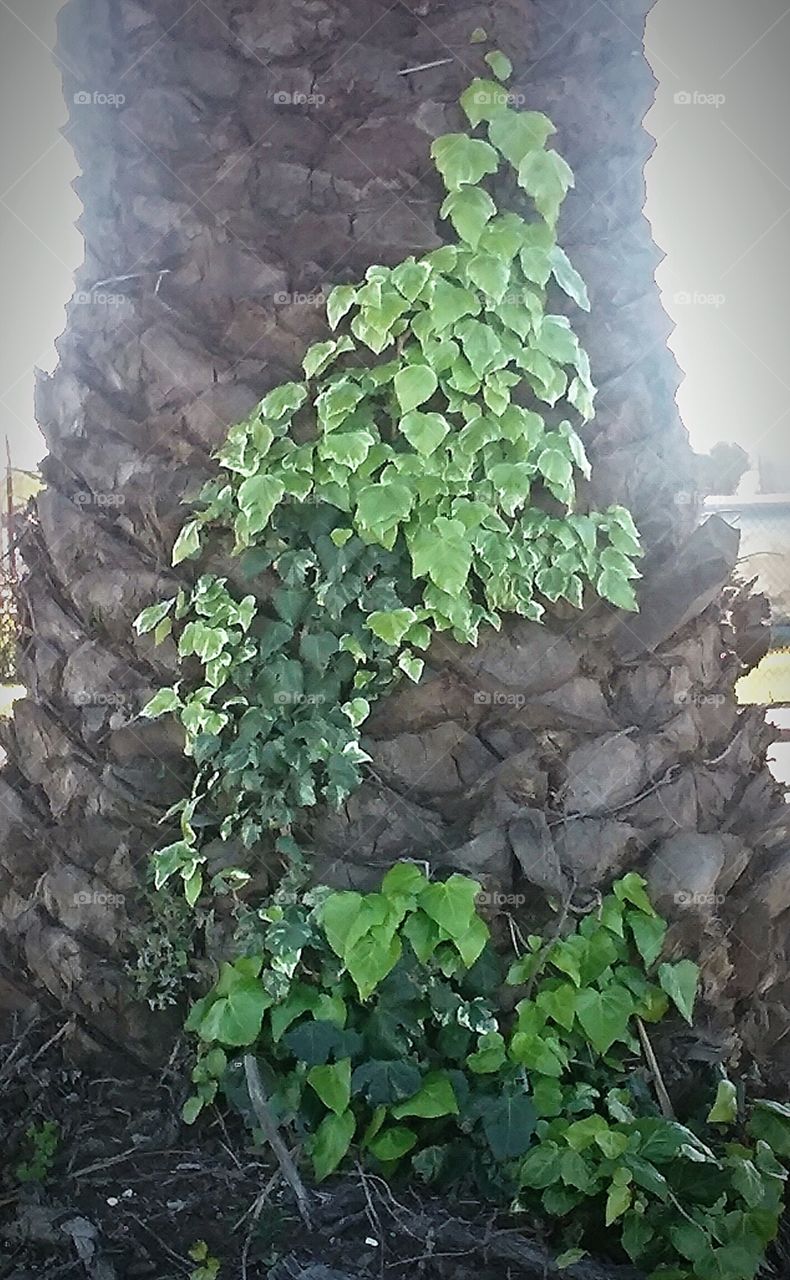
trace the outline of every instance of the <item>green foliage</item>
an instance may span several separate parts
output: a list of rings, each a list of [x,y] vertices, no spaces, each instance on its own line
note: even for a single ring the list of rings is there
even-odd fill
[[[723,1079],[700,1113],[668,1120],[653,1100],[641,1058],[640,1027],[674,1012],[691,1024],[699,974],[692,961],[661,962],[666,932],[635,872],[624,875],[594,913],[557,939],[530,936],[525,953],[503,962],[476,907],[477,884],[460,874],[435,883],[411,862],[391,868],[377,893],[298,892],[308,878],[296,836],[304,810],[321,802],[337,807],[358,787],[367,759],[359,737],[374,702],[404,676],[416,682],[436,632],[469,645],[511,613],[539,622],[551,604],[580,609],[593,592],[618,608],[634,610],[640,535],[624,507],[588,513],[578,501],[577,482],[591,473],[578,428],[594,416],[590,365],[565,311],[591,307],[584,282],[556,240],[557,219],[574,174],[549,142],[555,128],[543,113],[513,111],[505,87],[512,65],[495,49],[485,59],[494,79],[476,79],[460,99],[470,130],[435,139],[431,155],[444,183],[448,244],[391,268],[372,265],[361,282],[337,285],[326,301],[329,335],[305,353],[302,379],[273,388],[247,420],[232,428],[218,455],[219,473],[205,488],[172,549],[174,566],[210,554],[240,559],[233,584],[210,574],[140,614],[136,631],[178,644],[180,679],[154,696],[143,714],[178,716],[195,769],[193,791],[167,814],[181,833],[154,857],[155,890],[179,880],[191,908],[205,891],[233,894],[250,876],[227,867],[206,884],[206,841],[218,835],[247,849],[269,841],[289,871],[284,905],[247,909],[242,954],[223,963],[214,988],[193,1006],[186,1025],[201,1045],[183,1118],[191,1124],[222,1089],[255,1122],[239,1072],[239,1050],[256,1052],[278,1122],[296,1127],[316,1179],[326,1178],[354,1151],[388,1176],[402,1170],[439,1189],[457,1184],[543,1219],[566,1267],[592,1247],[625,1256],[658,1280],[752,1280],[776,1231],[790,1146],[790,1108],[763,1100],[744,1112],[735,1084]],[[196,1278],[213,1280],[219,1265],[201,1242]],[[520,213],[498,208],[497,195],[520,186]]]
[[[221,1268],[220,1260],[211,1255],[207,1243],[201,1240],[196,1242],[188,1251],[189,1258],[198,1264],[190,1273],[189,1280],[216,1280]]]
[[[59,1143],[60,1134],[58,1123],[47,1119],[38,1125],[32,1124],[25,1131],[26,1156],[15,1166],[14,1173],[18,1183],[43,1183],[50,1175]]]
[[[543,1220],[567,1266],[591,1248],[625,1256],[658,1280],[751,1280],[777,1230],[786,1173],[776,1156],[790,1157],[790,1108],[766,1101],[752,1106],[746,1125],[733,1083],[723,1079],[703,1110],[680,1120],[665,1118],[653,1098],[642,1062],[636,1022],[657,1023],[672,1009],[690,1019],[699,975],[690,960],[659,964],[665,929],[635,872],[618,881],[598,909],[560,938],[529,937],[528,950],[506,969],[475,906],[479,885],[461,874],[430,882],[418,864],[402,863],[391,868],[374,894],[314,890],[289,906],[261,908],[262,950],[223,967],[217,985],[193,1010],[187,1023],[202,1044],[185,1117],[190,1122],[220,1086],[245,1109],[233,1050],[253,1047],[278,1120],[300,1132],[316,1178],[327,1178],[353,1151],[389,1177],[401,1171],[443,1190],[455,1185]]]
[[[145,922],[131,927],[130,936],[134,951],[134,959],[126,963],[126,970],[133,982],[136,998],[146,1001],[151,1009],[160,1010],[177,1004],[188,988],[198,977],[195,960],[201,932],[210,917],[208,913],[194,910],[182,899],[163,891],[147,893],[145,901],[147,909]]]
[[[501,83],[512,71],[507,57],[494,50],[486,58],[496,80],[476,80],[460,99],[471,129],[435,139],[431,155],[448,191],[441,213],[456,238],[438,249],[390,268],[374,264],[360,283],[337,285],[326,301],[330,337],[312,346],[303,358],[304,379],[273,388],[247,420],[233,427],[218,455],[220,474],[210,482],[173,548],[174,565],[216,548],[239,557],[251,591],[245,595],[207,573],[191,589],[142,611],[136,626],[159,642],[174,633],[183,669],[179,683],[156,693],[144,715],[177,714],[197,769],[193,793],[168,816],[181,818],[182,837],[156,854],[156,886],[180,876],[189,903],[204,891],[203,836],[238,837],[247,848],[273,833],[288,837],[302,810],[321,801],[337,807],[359,784],[366,759],[359,737],[373,702],[403,675],[417,682],[432,635],[450,631],[457,641],[476,645],[480,626],[498,627],[509,612],[540,621],[548,602],[582,607],[586,590],[634,611],[639,537],[629,513],[621,507],[588,514],[577,511],[577,479],[591,473],[577,425],[594,415],[590,363],[561,307],[590,308],[584,282],[556,241],[557,213],[574,175],[548,141],[555,128],[541,112],[515,112]],[[497,208],[495,177],[500,174],[523,189],[523,214]]]

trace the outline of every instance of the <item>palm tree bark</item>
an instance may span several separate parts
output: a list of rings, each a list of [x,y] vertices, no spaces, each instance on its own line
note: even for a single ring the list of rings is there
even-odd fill
[[[0,784],[0,952],[8,974],[22,972],[95,1031],[149,1056],[164,1033],[129,997],[122,964],[148,853],[162,838],[156,823],[188,778],[176,731],[138,718],[140,706],[173,673],[175,653],[133,636],[132,619],[173,584],[168,554],[188,500],[211,469],[211,451],[267,390],[295,372],[307,343],[322,334],[321,292],[381,261],[391,264],[440,243],[439,188],[428,157],[431,138],[461,125],[456,101],[491,47],[506,49],[514,64],[517,102],[549,113],[578,182],[564,210],[561,240],[589,283],[593,310],[579,327],[601,393],[588,441],[594,465],[593,502],[629,505],[649,548],[639,618],[624,620],[604,605],[583,616],[557,616],[544,628],[517,622],[473,651],[436,644],[429,680],[386,701],[372,725],[374,774],[341,813],[316,821],[317,873],[340,882],[364,878],[405,853],[472,870],[502,893],[593,889],[627,866],[647,867],[655,890],[676,916],[674,944],[692,943],[703,961],[706,993],[724,1030],[735,1022],[747,1047],[763,1058],[790,1048],[783,973],[790,893],[786,808],[764,762],[771,739],[761,712],[736,709],[734,682],[765,644],[763,606],[730,582],[738,543],[717,520],[700,530],[688,489],[692,455],[674,400],[680,373],[665,343],[670,330],[653,277],[660,256],[644,215],[644,166],[654,144],[641,125],[655,86],[641,46],[648,0],[469,0],[68,0],[61,17],[61,53],[80,177],[86,251],[54,375],[38,383],[38,416],[49,446],[45,482],[26,535],[24,699],[5,732],[8,762]],[[477,27],[487,30],[489,45],[469,44]]]

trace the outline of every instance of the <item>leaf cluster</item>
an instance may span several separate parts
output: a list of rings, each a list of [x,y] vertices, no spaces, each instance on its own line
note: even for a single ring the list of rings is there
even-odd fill
[[[233,427],[218,454],[219,472],[175,541],[174,565],[220,547],[237,556],[251,589],[247,595],[207,573],[192,588],[143,611],[135,625],[159,642],[175,634],[183,678],[151,699],[144,715],[177,714],[198,769],[193,794],[178,807],[183,837],[156,854],[156,886],[179,874],[192,903],[205,887],[199,826],[250,847],[271,831],[288,837],[304,810],[322,801],[337,807],[358,786],[366,758],[358,739],[373,702],[399,678],[421,679],[424,653],[436,633],[449,632],[461,643],[477,644],[480,626],[499,628],[508,613],[540,621],[548,603],[582,608],[587,592],[634,611],[639,535],[627,509],[587,512],[578,503],[577,485],[591,470],[577,426],[593,417],[594,390],[588,361],[564,309],[590,307],[585,285],[556,239],[557,215],[574,175],[548,143],[554,127],[542,113],[514,111],[500,82],[477,80],[461,98],[471,131],[436,138],[431,155],[448,192],[441,211],[455,240],[392,268],[374,265],[361,282],[334,287],[325,304],[331,337],[310,347],[303,361],[304,379],[274,387],[247,420]],[[490,187],[500,173],[521,188],[525,213],[499,210]],[[489,56],[494,75],[509,76],[507,58]]]
[[[29,1125],[25,1132],[25,1158],[17,1163],[14,1169],[15,1178],[20,1183],[43,1183],[50,1175],[60,1142],[60,1130],[58,1124],[51,1120],[45,1120],[38,1124]]]
[[[459,874],[439,883],[428,879],[419,865],[405,862],[390,869],[376,893],[316,891],[291,906],[263,908],[262,952],[225,965],[214,989],[192,1009],[187,1025],[202,1045],[184,1118],[192,1122],[220,1087],[249,1113],[233,1052],[254,1046],[278,1121],[295,1126],[318,1180],[337,1170],[352,1148],[387,1177],[404,1172],[438,1188],[465,1186],[485,1198],[543,1218],[558,1248],[572,1259],[591,1247],[623,1255],[662,1280],[751,1280],[777,1227],[786,1174],[777,1156],[790,1157],[790,1109],[772,1102],[757,1103],[746,1126],[734,1084],[722,1079],[708,1112],[680,1120],[666,1118],[653,1100],[641,1062],[638,1023],[658,1023],[671,1008],[691,1023],[699,974],[692,961],[661,962],[667,924],[655,914],[641,877],[631,872],[616,883],[599,908],[560,938],[528,937],[525,952],[507,967],[490,942],[488,927],[477,911],[478,884]]]

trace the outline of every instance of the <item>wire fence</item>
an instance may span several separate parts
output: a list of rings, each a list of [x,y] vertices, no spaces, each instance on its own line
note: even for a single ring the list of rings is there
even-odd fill
[[[717,513],[741,532],[740,565],[744,577],[757,577],[757,587],[770,599],[774,628],[774,642],[776,647],[790,647],[790,495],[767,495],[747,498],[714,497],[707,500],[705,505],[706,513]]]
[[[6,470],[4,492],[0,480],[0,686],[4,687],[17,682],[17,672],[19,560],[17,549],[18,531],[18,517],[26,504],[26,497],[18,492],[17,482],[25,476],[28,486],[31,479],[35,480],[35,488],[28,491],[33,493],[38,486],[37,477],[32,473],[23,471],[12,466],[8,439],[6,436]]]
[[[716,497],[708,499],[705,504],[706,514],[716,513],[739,530],[741,535],[740,568],[744,577],[757,579],[757,588],[767,596],[771,604],[772,622],[771,650],[759,665],[739,682],[738,695],[742,703],[769,705],[780,708],[790,708],[790,494],[756,496],[748,498]],[[782,721],[782,729],[787,730],[790,726]],[[785,765],[790,780],[790,766]]]
[[[0,683],[12,683],[16,678],[17,628],[16,593],[16,580],[9,575],[4,564],[0,573]]]

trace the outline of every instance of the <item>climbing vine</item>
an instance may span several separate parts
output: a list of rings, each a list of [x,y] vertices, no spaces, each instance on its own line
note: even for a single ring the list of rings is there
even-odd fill
[[[181,679],[148,702],[145,716],[177,715],[195,768],[193,790],[166,817],[180,820],[182,837],[154,854],[155,890],[180,877],[190,908],[204,893],[233,891],[249,874],[233,866],[206,880],[207,837],[251,847],[271,842],[286,868],[277,901],[246,910],[234,954],[187,1020],[200,1045],[184,1119],[192,1123],[221,1090],[253,1121],[238,1052],[256,1055],[276,1121],[293,1127],[320,1180],[354,1152],[389,1176],[403,1169],[430,1185],[471,1184],[482,1197],[544,1219],[568,1266],[590,1248],[616,1249],[662,1280],[751,1280],[777,1227],[790,1147],[790,1110],[765,1101],[746,1110],[736,1086],[723,1076],[702,1109],[677,1120],[641,1063],[649,1026],[673,1010],[691,1023],[699,973],[691,960],[661,963],[666,931],[636,874],[627,874],[588,916],[552,937],[529,936],[505,963],[478,908],[479,885],[462,875],[432,882],[414,862],[397,864],[372,895],[309,888],[302,852],[305,812],[320,802],[338,807],[359,785],[367,759],[359,736],[375,701],[403,677],[419,682],[430,642],[442,632],[473,646],[483,625],[498,629],[507,613],[540,622],[548,604],[582,608],[589,594],[634,611],[639,535],[624,507],[589,513],[576,490],[591,471],[577,427],[593,418],[595,392],[588,361],[565,311],[590,308],[584,282],[556,240],[557,220],[574,175],[549,141],[555,129],[543,113],[513,110],[501,82],[477,79],[460,98],[470,130],[437,138],[431,154],[444,185],[448,243],[392,268],[372,265],[361,282],[335,286],[326,302],[329,336],[306,351],[302,379],[274,387],[247,420],[233,427],[218,454],[218,474],[205,486],[174,546],[173,565],[219,551],[237,569],[232,578],[209,574],[139,615],[137,632],[177,641]],[[507,57],[495,51],[485,59],[499,81],[512,73]],[[176,977],[190,960],[178,945],[163,951]],[[520,211],[499,208],[495,198],[518,190]]]
[[[513,110],[501,83],[476,79],[460,99],[471,130],[436,138],[431,154],[448,193],[440,211],[456,240],[392,268],[372,266],[361,283],[337,285],[326,300],[331,337],[310,347],[303,361],[304,379],[275,387],[247,420],[233,427],[218,455],[219,475],[208,483],[173,548],[176,565],[224,542],[250,591],[211,575],[139,615],[136,629],[160,641],[176,630],[183,675],[177,685],[158,691],[143,714],[179,716],[196,769],[193,794],[177,806],[183,837],[155,854],[157,888],[180,874],[189,903],[197,901],[205,885],[200,836],[209,831],[249,847],[273,833],[279,855],[298,866],[300,813],[321,801],[336,807],[358,786],[366,759],[359,734],[374,701],[401,677],[420,680],[425,652],[436,632],[475,645],[481,625],[498,628],[505,613],[540,621],[547,604],[563,600],[581,609],[587,590],[632,611],[640,542],[630,514],[622,506],[591,514],[577,508],[577,480],[591,471],[575,422],[591,420],[595,393],[588,360],[565,313],[549,310],[549,298],[590,308],[585,284],[556,240],[557,215],[574,176],[558,152],[546,144],[555,129],[545,114]],[[493,195],[498,181],[530,198],[534,217],[498,208]],[[506,57],[490,55],[489,66],[504,79],[511,73]]]
[[[790,1108],[769,1101],[745,1106],[736,1086],[722,1075],[677,1119],[643,1057],[643,1041],[670,1009],[691,1024],[699,974],[692,961],[660,962],[667,926],[653,909],[640,876],[628,873],[591,913],[561,937],[529,936],[509,965],[497,952],[477,908],[479,885],[463,875],[432,883],[415,863],[401,862],[388,871],[376,893],[313,891],[288,905],[263,909],[260,948],[224,966],[213,990],[194,1006],[187,1024],[201,1045],[184,1116],[190,1124],[221,1089],[256,1128],[240,1073],[240,1054],[253,1052],[265,1075],[272,1114],[301,1141],[319,1181],[341,1166],[352,1152],[388,1178],[404,1174],[442,1190],[463,1185],[476,1196],[543,1220],[566,1265],[590,1250],[627,1257],[658,1280],[752,1280],[777,1229],[787,1173],[777,1157],[790,1155]]]

